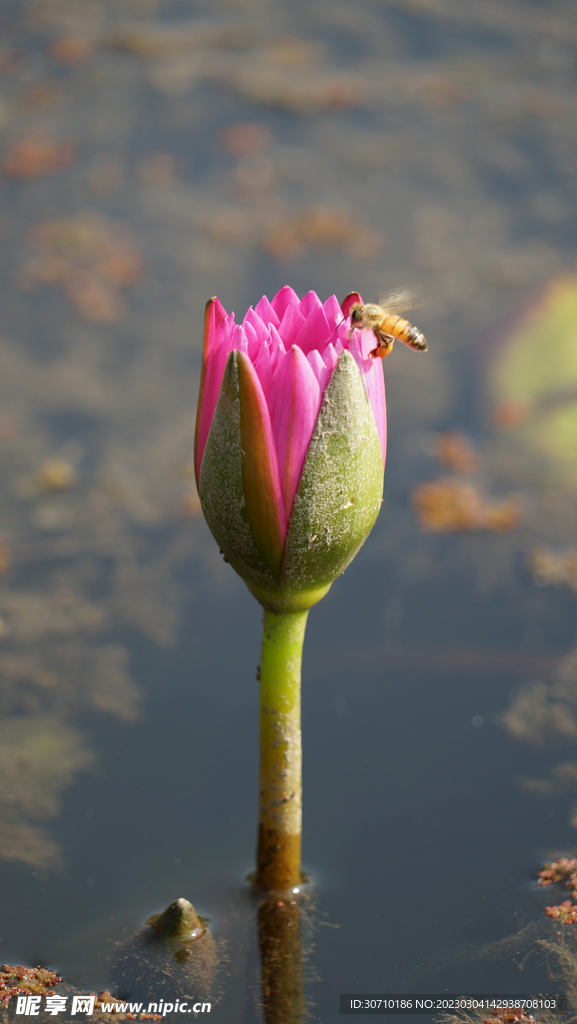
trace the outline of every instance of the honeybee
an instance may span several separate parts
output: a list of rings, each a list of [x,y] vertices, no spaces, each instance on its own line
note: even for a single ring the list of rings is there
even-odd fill
[[[372,358],[384,358],[391,352],[395,338],[417,351],[424,352],[428,349],[426,339],[420,330],[397,314],[414,306],[415,293],[408,289],[380,299],[380,304],[368,304],[354,303],[349,310],[351,329],[351,333],[356,328],[372,331],[377,342],[376,347],[369,353]]]

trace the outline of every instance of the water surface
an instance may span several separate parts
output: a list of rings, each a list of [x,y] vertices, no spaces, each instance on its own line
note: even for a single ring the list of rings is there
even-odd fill
[[[430,341],[427,357],[397,347],[385,364],[390,432],[383,511],[361,554],[309,618],[303,675],[304,777],[304,864],[313,881],[303,933],[305,1000],[313,1021],[338,1017],[340,992],[469,992],[554,990],[537,936],[550,934],[542,906],[567,896],[534,886],[543,861],[575,848],[575,820],[575,754],[575,681],[563,661],[575,645],[575,594],[569,582],[538,588],[530,567],[535,546],[563,551],[575,543],[574,493],[566,471],[523,430],[499,430],[494,381],[513,324],[537,302],[547,281],[575,272],[576,21],[565,2],[408,0],[314,3],[88,2],[6,3],[0,56],[2,189],[0,387],[0,524],[7,567],[0,585],[2,709],[0,862],[3,882],[0,940],[4,962],[53,966],[81,990],[109,987],[111,949],[179,895],[189,898],[229,946],[215,1019],[259,1021],[259,966],[254,907],[245,887],[255,845],[260,610],[219,553],[200,515],[190,472],[204,302],[213,293],[238,314],[284,285],[342,297],[355,287],[370,301],[386,288],[420,282],[424,304],[413,316]],[[415,486],[436,479],[463,480],[495,501],[515,494],[523,513],[511,531],[426,532],[410,500]],[[435,437],[452,429],[466,434],[479,454],[477,471],[465,475],[439,463]],[[498,942],[535,922],[517,950]]]

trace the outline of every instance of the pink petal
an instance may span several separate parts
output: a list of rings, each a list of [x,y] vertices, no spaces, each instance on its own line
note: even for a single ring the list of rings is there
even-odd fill
[[[348,316],[351,308],[353,304],[359,303],[363,304],[362,298],[358,292],[350,292],[345,298],[341,304],[341,309],[344,316]]]
[[[386,400],[383,367],[383,361],[380,359],[374,359],[372,368],[366,381],[369,400],[374,414],[381,445],[383,460],[383,466],[385,466],[387,446],[387,433]]]
[[[262,297],[256,306],[254,311],[260,318],[265,326],[272,322],[277,328],[281,318],[278,316],[270,302],[266,296],[262,296]]]
[[[298,307],[300,301],[293,289],[289,286],[284,286],[274,297],[271,304],[280,319],[281,320],[288,306],[292,304]]]
[[[251,528],[256,529],[257,534],[266,536],[275,538],[272,546],[277,548],[279,567],[287,529],[287,519],[283,500],[277,453],[268,406],[257,374],[249,359],[239,360],[239,377],[241,408],[241,430],[248,443],[244,448],[250,451],[249,459],[252,470],[249,481],[245,483],[245,493]],[[248,491],[255,489],[257,500]]]
[[[330,339],[333,329],[327,320],[326,312],[315,294],[316,304],[311,299],[305,319],[299,332],[294,341],[306,355],[314,349],[322,350]],[[310,292],[301,303],[301,311],[305,301],[311,294]]]
[[[245,319],[241,325],[247,339],[248,351],[249,360],[254,364],[257,357],[263,344],[259,338],[253,325]]]
[[[356,338],[359,345],[359,350],[362,354],[362,358],[365,360],[375,358],[370,355],[375,349],[377,345],[377,340],[374,334],[371,330],[363,330],[355,329],[354,336]]]
[[[286,308],[278,328],[279,335],[283,340],[286,349],[297,343],[295,339],[302,327],[306,324],[306,320],[296,304],[290,303]]]
[[[269,349],[271,358],[271,362],[274,372],[282,359],[285,357],[286,350],[282,340],[278,332],[275,327],[271,325],[270,328],[270,344]]]
[[[197,413],[197,421],[195,455],[195,470],[198,482],[202,458],[215,409],[225,364],[228,353],[228,341],[230,334],[230,319],[217,297],[208,302],[206,308],[203,359],[199,403]]]
[[[335,296],[333,295],[327,299],[323,305],[323,307],[327,320],[331,327],[340,324],[346,316]]]
[[[322,396],[321,388],[311,367],[300,349],[294,345],[285,356],[277,368],[268,389],[267,399],[279,463],[282,490],[287,520],[290,516],[304,462],[320,407]]]
[[[273,365],[270,346],[263,344],[254,363],[254,367],[257,374],[264,393],[267,393],[269,384],[276,364]]]
[[[244,331],[242,325],[238,325],[234,324],[231,330],[229,351],[235,349],[248,355],[248,342]]]
[[[322,396],[323,396],[332,375],[334,367],[328,364],[317,350],[310,351],[306,357],[314,373],[320,387]]]
[[[310,290],[303,298],[300,302],[299,305],[300,310],[304,316],[309,316],[315,309],[322,308],[322,305],[316,291]]]
[[[338,360],[338,357],[343,348],[339,340],[335,346],[331,344],[326,347],[323,353],[323,361],[332,374]]]
[[[267,326],[255,310],[250,307],[245,316],[243,322],[243,326],[250,324],[254,330],[261,344],[269,338],[269,331]]]

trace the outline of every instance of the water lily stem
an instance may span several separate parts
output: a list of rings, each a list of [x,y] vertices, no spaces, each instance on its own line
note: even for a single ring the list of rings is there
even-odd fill
[[[300,693],[302,650],[308,611],[277,613],[265,607],[260,675],[261,695],[260,726],[260,804],[256,883],[261,887],[275,891],[286,891],[301,883],[301,865],[302,789],[301,700]]]

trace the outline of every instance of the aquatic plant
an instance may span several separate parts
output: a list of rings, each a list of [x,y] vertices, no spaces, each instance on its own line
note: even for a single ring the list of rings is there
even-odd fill
[[[45,996],[62,980],[56,973],[39,966],[35,968],[2,964],[0,971],[0,1007],[6,1007],[13,996],[30,994]]]
[[[562,924],[572,924],[577,922],[577,905],[573,904],[570,900],[564,900],[560,905],[546,906],[545,910],[546,915],[557,920]]]
[[[491,1012],[491,1017],[483,1019],[483,1024],[537,1024],[535,1017],[522,1008],[494,1008]]]
[[[386,444],[385,396],[381,360],[368,356],[375,343],[371,332],[350,331],[345,318],[352,304],[362,300],[353,292],[340,306],[334,295],[323,304],[313,291],[301,299],[287,286],[271,300],[263,297],[238,326],[216,297],[207,303],[203,359],[195,443],[195,472],[203,514],[223,554],[263,606],[264,618],[260,671],[261,703],[260,815],[256,883],[270,890],[288,890],[301,882],[301,758],[300,683],[303,640],[308,613],[352,560],[375,522],[381,505]]]
[[[552,884],[561,883],[565,884],[573,889],[577,889],[577,859],[573,858],[569,859],[565,857],[562,857],[557,860],[552,862],[547,862],[542,870],[538,872],[538,884],[542,886],[547,886]]]

